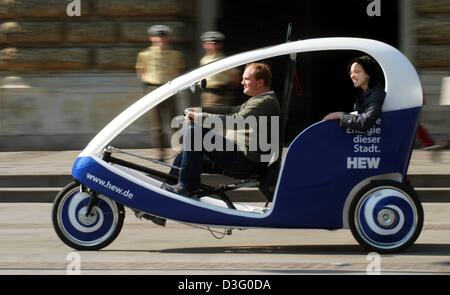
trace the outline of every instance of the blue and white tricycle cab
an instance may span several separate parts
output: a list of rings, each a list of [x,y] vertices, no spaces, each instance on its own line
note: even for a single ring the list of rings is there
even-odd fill
[[[123,112],[104,128],[81,153],[74,164],[72,173],[75,180],[59,193],[54,203],[53,216],[54,227],[60,239],[70,247],[81,250],[97,250],[109,245],[118,235],[122,227],[125,213],[124,206],[159,217],[180,222],[224,229],[243,228],[335,229],[350,228],[356,240],[369,250],[384,253],[401,251],[413,244],[421,232],[423,221],[423,209],[414,189],[407,183],[406,176],[422,104],[422,89],[417,73],[405,56],[396,49],[386,44],[373,40],[354,38],[321,38],[291,42],[234,55],[209,64],[178,77],[146,95]],[[198,199],[185,197],[160,189],[162,182],[176,180],[170,175],[139,165],[119,159],[113,155],[121,150],[107,147],[110,142],[128,126],[160,102],[216,73],[252,62],[282,55],[294,56],[298,53],[330,50],[357,50],[372,56],[379,64],[384,74],[386,95],[381,117],[373,127],[365,133],[340,128],[337,120],[318,122],[299,133],[289,146],[281,162],[279,173],[273,173],[277,178],[271,206],[253,207],[231,202],[226,196],[227,191],[262,181],[261,177],[239,182],[235,185],[216,188],[204,185]]]

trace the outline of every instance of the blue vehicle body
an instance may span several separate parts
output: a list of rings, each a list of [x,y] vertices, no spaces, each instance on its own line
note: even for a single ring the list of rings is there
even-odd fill
[[[343,227],[343,209],[351,190],[359,183],[374,176],[395,173],[405,177],[414,139],[412,130],[416,129],[420,113],[420,107],[397,111],[384,112],[377,124],[367,132],[354,132],[340,128],[336,121],[320,122],[303,131],[291,144],[283,162],[272,209],[264,214],[238,211],[231,209],[219,208],[163,191],[159,188],[141,184],[124,176],[111,165],[98,158],[82,157],[76,160],[72,172],[74,179],[121,204],[149,213],[175,220],[191,223],[239,227],[306,228],[318,228],[335,229]]]

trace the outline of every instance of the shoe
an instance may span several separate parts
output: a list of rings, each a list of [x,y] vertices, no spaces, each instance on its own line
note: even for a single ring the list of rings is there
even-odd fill
[[[166,219],[162,218],[152,215],[148,214],[144,214],[142,217],[153,222],[154,224],[165,227],[166,223]]]
[[[164,227],[166,224],[166,219],[155,216],[144,212],[133,209],[134,212],[136,217],[140,219],[145,218],[143,219],[149,220],[158,225]]]
[[[170,192],[180,195],[188,197],[192,197],[194,195],[200,191],[197,189],[190,189],[185,186],[178,184],[174,185],[170,185],[166,183],[162,183],[164,184],[160,187],[163,189]]]

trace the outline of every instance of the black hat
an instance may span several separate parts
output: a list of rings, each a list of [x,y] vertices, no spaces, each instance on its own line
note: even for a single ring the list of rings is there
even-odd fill
[[[171,34],[172,34],[172,29],[165,25],[154,25],[150,27],[149,27],[147,31],[148,34],[152,36],[167,36]]]
[[[200,37],[202,41],[206,43],[210,43],[223,42],[225,39],[225,35],[217,31],[210,31],[203,33]]]

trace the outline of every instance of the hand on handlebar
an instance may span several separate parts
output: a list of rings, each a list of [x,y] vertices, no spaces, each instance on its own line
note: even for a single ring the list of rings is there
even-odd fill
[[[190,112],[194,113],[198,113],[201,112],[201,107],[189,107],[191,108],[186,108],[184,111],[184,115],[186,115]]]
[[[201,116],[201,113],[188,111],[185,116],[185,119],[189,121],[194,121],[196,117]]]

